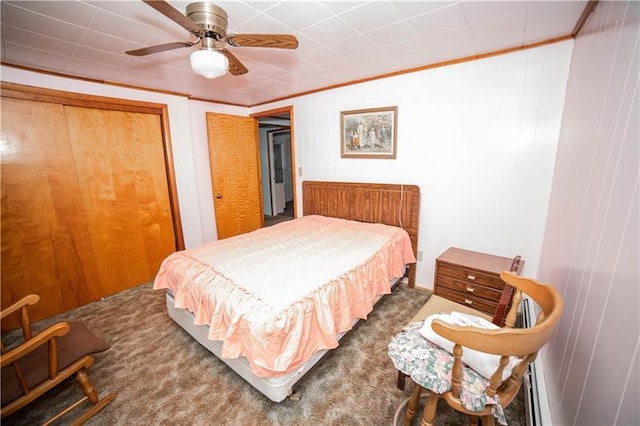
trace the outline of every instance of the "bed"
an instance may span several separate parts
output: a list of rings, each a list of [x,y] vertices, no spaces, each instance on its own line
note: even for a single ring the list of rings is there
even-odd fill
[[[415,282],[415,256],[417,245],[419,190],[415,185],[372,184],[308,181],[303,183],[303,217],[245,234],[174,253],[164,260],[154,282],[154,289],[166,290],[166,303],[169,316],[200,343],[271,400],[279,403],[292,393],[296,384],[361,319],[366,319],[377,301],[405,275],[411,287]]]

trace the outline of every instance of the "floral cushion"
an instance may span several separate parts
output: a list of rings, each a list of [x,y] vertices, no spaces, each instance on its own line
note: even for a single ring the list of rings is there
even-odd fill
[[[409,324],[404,330],[393,337],[388,347],[388,353],[396,369],[409,376],[416,383],[424,388],[442,395],[451,389],[451,371],[454,359],[451,354],[424,338],[419,332],[423,322]],[[493,404],[492,412],[499,423],[503,425],[507,424],[503,409],[496,396],[491,398],[486,392],[489,381],[463,364],[462,381],[462,388],[460,392],[460,400],[466,409],[472,411],[482,411],[487,404]]]

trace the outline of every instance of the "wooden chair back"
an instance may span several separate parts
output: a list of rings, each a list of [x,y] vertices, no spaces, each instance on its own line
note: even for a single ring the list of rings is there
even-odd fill
[[[498,395],[502,405],[506,407],[517,394],[529,363],[534,361],[540,348],[550,339],[561,316],[563,308],[563,302],[559,293],[551,286],[540,283],[533,279],[520,277],[510,272],[501,272],[501,278],[515,289],[511,309],[507,315],[506,324],[514,323],[523,292],[542,308],[535,325],[530,328],[503,328],[492,330],[451,325],[439,320],[433,320],[432,329],[440,335],[454,342],[454,359],[451,390],[442,396],[455,409],[470,414],[460,403],[459,394],[462,383],[462,355],[465,348],[501,356],[500,364],[492,376],[486,392],[491,396]],[[508,365],[510,357],[520,358],[508,379],[502,380],[504,368]],[[486,415],[486,413],[475,413],[475,415]]]
[[[498,326],[515,327],[515,316],[510,316],[509,318],[510,322],[507,322],[507,313],[514,311],[510,309],[513,305],[513,296],[514,288],[506,282],[494,314],[492,322]],[[520,276],[524,263],[522,260],[520,255],[516,255],[513,260],[509,272]]]

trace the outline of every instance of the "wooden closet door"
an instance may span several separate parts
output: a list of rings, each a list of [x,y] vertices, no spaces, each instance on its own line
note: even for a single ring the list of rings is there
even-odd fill
[[[0,168],[2,175],[1,253],[2,307],[7,306],[29,293],[39,294],[42,298],[33,311],[33,319],[41,318],[65,311],[152,279],[162,259],[176,249],[168,196],[167,183],[158,117],[152,114],[131,113],[64,106],[59,104],[3,98],[1,130],[2,156]]]
[[[96,299],[101,292],[84,283],[98,281],[97,269],[93,259],[93,251],[79,193],[72,148],[67,132],[64,107],[60,105],[3,98],[1,128],[2,151],[1,166],[1,235],[2,243],[1,256],[2,308],[31,293],[39,294],[42,300],[32,309],[36,318],[48,316]]]
[[[105,295],[112,294],[153,279],[163,259],[176,249],[172,221],[159,115],[65,106],[65,113],[70,138],[73,142],[73,150],[77,177],[80,184],[80,194],[100,281],[100,294]]]

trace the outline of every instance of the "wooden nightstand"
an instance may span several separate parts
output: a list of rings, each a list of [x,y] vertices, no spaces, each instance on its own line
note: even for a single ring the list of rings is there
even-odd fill
[[[475,309],[493,317],[503,318],[504,313],[495,313],[500,304],[502,309],[508,311],[511,295],[510,291],[504,292],[505,283],[501,280],[499,274],[503,271],[510,271],[519,275],[524,264],[519,255],[513,259],[451,247],[436,259],[434,286],[434,294]],[[500,303],[502,297],[504,303]]]

